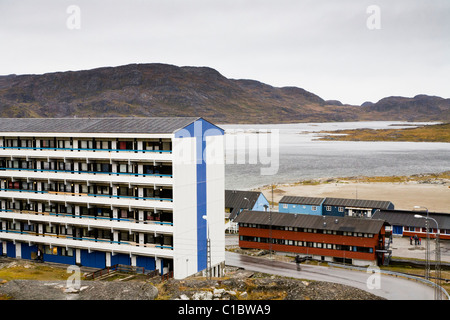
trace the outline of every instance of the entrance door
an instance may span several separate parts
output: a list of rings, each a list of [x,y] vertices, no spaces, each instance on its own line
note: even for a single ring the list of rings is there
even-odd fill
[[[393,229],[393,234],[400,235],[404,234],[403,233],[403,227],[401,226],[395,226],[394,224]]]

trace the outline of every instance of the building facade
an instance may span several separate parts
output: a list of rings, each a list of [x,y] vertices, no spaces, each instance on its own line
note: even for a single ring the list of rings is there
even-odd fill
[[[320,216],[305,214],[297,214],[274,212],[243,211],[235,220],[239,225],[239,247],[244,248],[251,248],[290,253],[302,256],[311,256],[316,260],[347,263],[364,266],[371,265],[377,265],[382,263],[386,252],[385,247],[385,220],[363,219],[351,217],[342,217]]]
[[[243,210],[266,211],[269,209],[269,203],[268,201],[262,192],[252,191],[229,190],[225,190],[225,211],[226,231],[233,233],[237,232],[237,223],[234,222],[234,220]]]
[[[279,201],[279,212],[294,213],[317,215],[324,215],[345,217],[343,216],[358,217],[371,218],[375,211],[380,209],[385,210],[390,210],[394,209],[394,204],[389,201],[367,200],[357,199],[335,198],[325,197],[321,198],[311,197],[285,196]]]
[[[415,218],[415,214],[419,214],[425,217],[427,216],[426,212],[419,211],[397,210],[377,210],[373,216],[374,219],[382,219],[388,222],[391,226],[392,234],[398,236],[426,238],[427,234],[427,230],[426,219]],[[436,221],[439,227],[439,233],[435,221],[431,220],[431,218],[428,226],[429,230],[430,238],[435,238],[437,233],[439,234],[439,239],[450,240],[450,213],[441,213],[429,212],[428,216]]]
[[[68,119],[0,119],[0,253],[7,256],[28,259],[34,258],[38,250],[42,251],[44,261],[104,268],[118,263],[143,267],[148,270],[159,270],[161,274],[173,273],[174,278],[182,278],[210,268],[218,275],[224,263],[224,223],[223,219],[224,195],[223,130],[201,118],[128,118]]]
[[[301,214],[322,215],[322,205],[326,198],[306,197],[288,196],[284,196],[279,202],[279,212],[288,213]]]

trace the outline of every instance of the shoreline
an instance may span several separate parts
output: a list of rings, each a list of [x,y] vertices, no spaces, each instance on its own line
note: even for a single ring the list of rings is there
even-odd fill
[[[273,195],[272,200],[272,185],[267,185],[252,189],[252,191],[261,191],[270,203],[272,203],[276,206],[281,198],[286,195],[296,196],[319,197],[354,198],[368,200],[382,200],[391,201],[397,210],[411,210],[416,206],[426,207],[431,212],[437,212],[450,213],[450,170],[440,173],[415,174],[410,176],[382,176],[368,177],[364,176],[331,178],[323,178],[304,180],[292,183],[286,183],[274,184]]]
[[[441,124],[427,125],[409,128],[393,129],[349,129],[333,131],[321,131],[321,135],[318,140],[327,141],[376,141],[421,142],[427,142],[450,143],[450,135],[449,131],[450,127],[450,123],[439,123]]]

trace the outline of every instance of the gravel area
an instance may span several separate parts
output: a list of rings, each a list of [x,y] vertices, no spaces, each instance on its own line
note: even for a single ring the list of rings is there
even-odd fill
[[[158,290],[153,286],[148,283],[137,282],[133,281],[122,282],[106,281],[81,281],[79,289],[72,289],[72,287],[68,287],[66,281],[21,280],[11,280],[0,286],[0,295],[5,295],[15,300],[152,300],[156,298],[158,294]]]
[[[174,300],[244,300],[248,299],[253,300],[270,300],[274,299],[281,300],[386,300],[368,292],[348,286],[327,282],[309,281],[279,277],[256,273],[250,273],[247,271],[238,270],[228,278],[221,280],[190,279],[178,280],[171,279],[164,284],[161,289],[162,293],[167,299]]]
[[[20,280],[16,279],[8,281],[0,280],[0,299],[25,300],[163,300],[267,300],[275,299],[288,300],[379,300],[380,298],[365,291],[342,285],[327,282],[307,281],[274,276],[248,271],[233,267],[225,267],[226,277],[209,280],[203,277],[178,280],[172,279],[163,282],[158,278],[147,280],[111,281],[103,281],[81,280],[79,286],[74,289],[72,283],[65,280]],[[21,260],[9,261],[3,264],[0,268],[16,267],[23,264],[24,268],[33,268],[37,265]]]

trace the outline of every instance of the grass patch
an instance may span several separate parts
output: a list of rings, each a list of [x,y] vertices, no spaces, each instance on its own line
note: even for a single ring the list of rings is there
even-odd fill
[[[400,141],[423,142],[443,142],[450,143],[450,123],[444,123],[446,124],[427,125],[415,128],[397,129],[359,129],[349,130],[327,131],[323,131],[320,133],[335,134],[340,134],[338,135],[324,136],[319,138],[319,140],[352,141]]]
[[[47,266],[39,266],[31,264],[30,263],[29,267],[20,266],[16,266],[7,268],[0,269],[0,279],[7,280],[7,281],[14,280],[66,280],[71,274],[66,272],[66,270],[62,268],[55,268]]]

